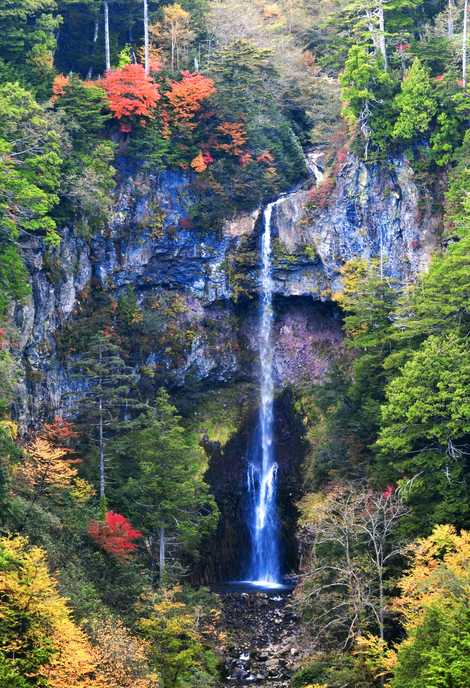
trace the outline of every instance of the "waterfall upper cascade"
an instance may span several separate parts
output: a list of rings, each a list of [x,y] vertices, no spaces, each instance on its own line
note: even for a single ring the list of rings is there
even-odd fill
[[[272,221],[273,209],[283,200],[282,198],[265,207],[261,251],[262,259],[261,282],[261,302],[259,324],[260,398],[260,408],[258,426],[254,435],[249,457],[246,479],[250,499],[249,512],[249,527],[251,539],[251,552],[249,574],[249,580],[252,584],[267,587],[275,587],[281,585],[281,572],[279,546],[279,533],[277,507],[277,477],[278,471],[273,442],[273,405],[274,397],[272,329],[273,321],[272,245]]]

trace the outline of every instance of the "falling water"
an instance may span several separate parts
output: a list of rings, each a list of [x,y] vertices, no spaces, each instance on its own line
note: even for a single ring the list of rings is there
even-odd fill
[[[264,212],[264,229],[262,239],[261,306],[260,310],[259,339],[260,379],[261,400],[258,426],[251,451],[247,472],[247,486],[250,498],[249,526],[251,537],[251,556],[249,578],[253,584],[269,587],[274,587],[280,583],[280,571],[277,510],[277,467],[273,444],[273,400],[274,396],[272,330],[273,316],[271,236],[272,211],[278,201],[267,206]]]

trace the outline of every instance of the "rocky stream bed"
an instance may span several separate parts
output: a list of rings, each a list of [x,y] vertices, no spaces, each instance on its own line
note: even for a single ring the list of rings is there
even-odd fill
[[[225,680],[221,683],[221,687],[235,686],[239,688],[246,688],[253,685],[274,688],[289,688],[291,675],[295,671],[299,658],[300,634],[298,620],[291,603],[291,593],[274,591],[270,593],[228,593],[221,596],[224,621],[224,625],[228,630],[227,649],[225,659]]]

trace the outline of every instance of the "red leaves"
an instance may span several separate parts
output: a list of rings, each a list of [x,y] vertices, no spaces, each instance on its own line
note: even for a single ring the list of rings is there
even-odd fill
[[[56,416],[52,422],[44,425],[40,434],[51,443],[54,447],[66,445],[72,440],[74,440],[78,437],[78,433],[70,422],[63,418],[58,416]]]
[[[327,206],[336,186],[336,181],[334,177],[325,176],[318,186],[310,190],[309,195],[309,200],[311,204],[319,208],[324,208]]]
[[[125,560],[129,558],[137,548],[137,544],[133,541],[143,536],[142,533],[134,528],[128,519],[122,515],[111,511],[106,513],[105,522],[95,521],[90,522],[88,529],[88,533],[98,546],[108,553],[121,560]]]
[[[203,101],[213,95],[216,91],[213,80],[199,73],[191,73],[188,71],[182,71],[182,80],[171,82],[170,90],[166,93],[166,97],[171,105],[173,112],[172,114],[176,124],[191,129],[195,128],[196,124],[193,120],[196,114],[202,107]]]
[[[152,111],[160,98],[157,84],[146,74],[143,66],[139,64],[127,64],[123,68],[108,71],[101,83],[108,96],[110,109],[116,119],[139,117],[153,117]],[[130,125],[127,123],[122,125],[128,131]]]

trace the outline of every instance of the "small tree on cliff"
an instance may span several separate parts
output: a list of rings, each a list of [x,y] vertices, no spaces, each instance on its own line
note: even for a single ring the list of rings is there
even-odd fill
[[[119,346],[112,341],[113,331],[101,331],[93,336],[86,351],[81,354],[73,366],[75,378],[85,379],[87,387],[84,394],[78,403],[81,413],[81,423],[86,428],[88,437],[98,450],[99,458],[99,495],[101,500],[105,499],[106,472],[106,446],[109,435],[114,434],[129,409],[139,407],[138,401],[130,395],[137,380],[131,368],[122,359]]]

